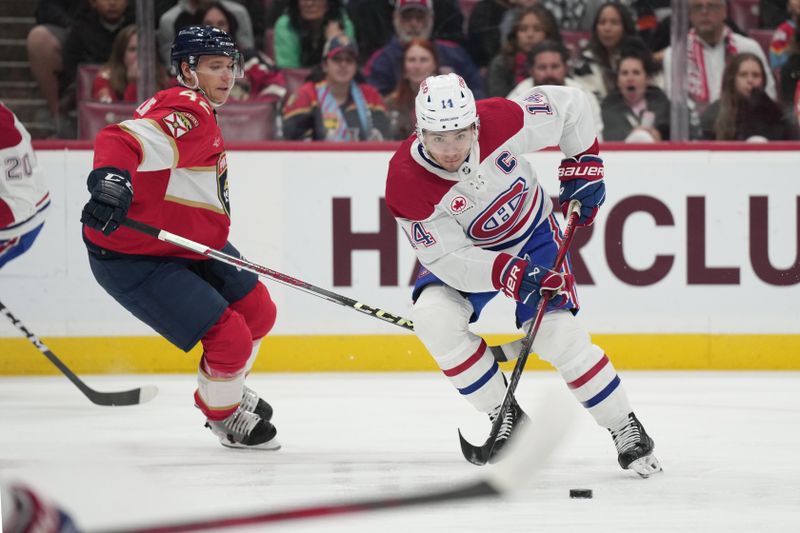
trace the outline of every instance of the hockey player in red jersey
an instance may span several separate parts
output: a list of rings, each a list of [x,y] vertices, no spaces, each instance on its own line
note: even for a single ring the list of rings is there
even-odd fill
[[[126,216],[240,256],[228,239],[230,216],[226,151],[214,109],[226,102],[236,77],[242,76],[242,58],[226,32],[209,26],[191,26],[180,31],[172,45],[171,60],[180,86],[161,91],[138,106],[134,118],[105,128],[96,136],[93,169],[87,179],[91,197],[82,211],[83,237],[88,249],[90,267],[99,284],[126,309],[185,352],[201,341],[203,349],[194,401],[207,419],[207,425],[226,447],[278,449],[271,406],[245,385],[245,378],[254,363],[261,340],[273,326],[277,310],[265,286],[253,274],[202,257],[121,226]]]
[[[452,384],[477,409],[488,414],[492,422],[498,416],[506,388],[504,376],[484,340],[468,330],[490,299],[500,292],[516,301],[517,327],[530,321],[544,291],[553,294],[533,345],[533,351],[555,367],[579,401],[601,426],[610,430],[622,469],[631,468],[644,478],[662,469],[653,453],[654,443],[633,413],[617,372],[601,348],[591,343],[590,336],[574,316],[580,308],[568,259],[562,272],[551,271],[562,236],[550,199],[539,183],[535,169],[522,155],[557,144],[566,155],[559,168],[561,209],[565,212],[571,200],[581,201],[580,225],[590,225],[605,198],[603,168],[588,103],[580,90],[557,86],[536,86],[516,101],[494,98],[476,102],[462,78],[454,74],[426,78],[416,99],[417,132],[404,142],[390,161],[386,189],[386,203],[406,234],[422,266],[413,290],[415,331]],[[515,401],[501,423],[495,453],[526,416]],[[515,359],[521,346],[519,342],[504,351],[503,360]]]

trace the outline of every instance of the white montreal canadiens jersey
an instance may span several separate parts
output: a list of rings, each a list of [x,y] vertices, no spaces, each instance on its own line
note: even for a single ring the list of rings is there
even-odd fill
[[[2,176],[0,176],[0,241],[8,240],[22,235],[34,229],[44,221],[46,211],[50,203],[50,197],[43,173],[32,148],[30,135],[14,114],[4,105],[0,104],[0,162],[2,166]]]
[[[464,292],[486,292],[498,289],[493,282],[493,267],[500,254],[516,255],[538,225],[545,221],[552,211],[552,202],[539,183],[533,166],[521,155],[557,144],[568,157],[588,150],[595,141],[595,128],[586,97],[580,89],[556,86],[540,86],[533,88],[515,101],[499,98],[477,101],[477,109],[480,120],[479,141],[457,172],[448,172],[432,161],[415,135],[405,141],[390,162],[386,190],[387,204],[410,241],[421,264],[447,284]]]

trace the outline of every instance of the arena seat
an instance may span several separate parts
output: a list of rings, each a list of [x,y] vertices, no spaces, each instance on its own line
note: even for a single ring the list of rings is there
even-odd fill
[[[287,95],[290,95],[295,92],[299,87],[305,83],[306,79],[311,72],[311,68],[291,68],[291,69],[282,69],[286,81]]]
[[[275,135],[275,104],[268,102],[255,102],[253,103],[229,103],[217,109],[219,124],[226,142],[231,141],[254,141],[273,140]]]
[[[759,0],[730,0],[728,3],[728,15],[743,31],[759,28]]]
[[[97,133],[104,127],[110,124],[114,124],[131,118],[138,104],[134,103],[106,103],[91,101],[80,101],[78,104],[78,139],[94,139]]]
[[[218,119],[225,141],[261,141],[274,139],[275,131],[275,104],[270,102],[258,102],[254,103],[230,103],[218,108]],[[132,118],[134,112],[138,104],[134,103],[106,103],[90,101],[79,102],[78,109],[78,133],[80,139],[94,139],[96,135],[103,127]]]
[[[570,53],[571,58],[576,59],[580,56],[581,51],[588,43],[591,36],[591,32],[577,31],[562,31],[561,33],[564,44],[566,46]]]
[[[773,35],[776,30],[770,29],[752,29],[748,31],[749,37],[755,40],[761,47],[768,60],[769,60],[769,50]],[[765,65],[766,68],[769,68],[769,65]]]
[[[91,100],[93,83],[96,76],[102,65],[100,64],[80,64],[78,67],[76,79],[76,96],[78,102],[87,100]]]

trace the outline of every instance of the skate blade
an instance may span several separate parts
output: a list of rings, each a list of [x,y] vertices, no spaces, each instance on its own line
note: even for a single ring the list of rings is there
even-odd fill
[[[629,464],[628,468],[634,471],[642,478],[647,478],[652,475],[663,471],[659,461],[654,455],[650,455],[638,459]]]
[[[246,445],[238,443],[233,443],[224,437],[220,437],[220,443],[225,447],[235,449],[247,449],[271,451],[277,450],[281,448],[281,443],[275,438],[263,443],[256,445]]]

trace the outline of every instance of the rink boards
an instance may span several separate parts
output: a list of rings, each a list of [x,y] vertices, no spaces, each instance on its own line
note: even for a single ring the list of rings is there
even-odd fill
[[[642,369],[800,369],[800,152],[797,145],[761,145],[680,145],[674,150],[605,146],[608,198],[595,225],[577,232],[573,262],[583,308],[579,316],[619,367]],[[410,318],[410,283],[416,267],[412,250],[382,203],[386,170],[394,145],[372,145],[341,151],[302,143],[234,147],[228,156],[232,222],[231,239],[249,260],[384,310]],[[75,144],[60,147],[40,145],[38,155],[50,181],[53,204],[46,226],[32,250],[3,269],[0,278],[0,300],[77,372],[193,372],[199,351],[187,356],[158,338],[105,295],[91,277],[80,236],[79,212],[86,198],[85,177],[93,156],[89,145]],[[257,371],[425,370],[436,368],[420,343],[406,330],[266,280],[279,308],[278,323],[262,349]],[[0,374],[52,373],[54,369],[9,323],[0,322]],[[497,297],[474,328],[494,344],[515,338],[511,303]],[[548,193],[557,192],[555,173],[561,154],[550,150],[530,156]],[[529,368],[546,368],[546,364],[531,360]]]

